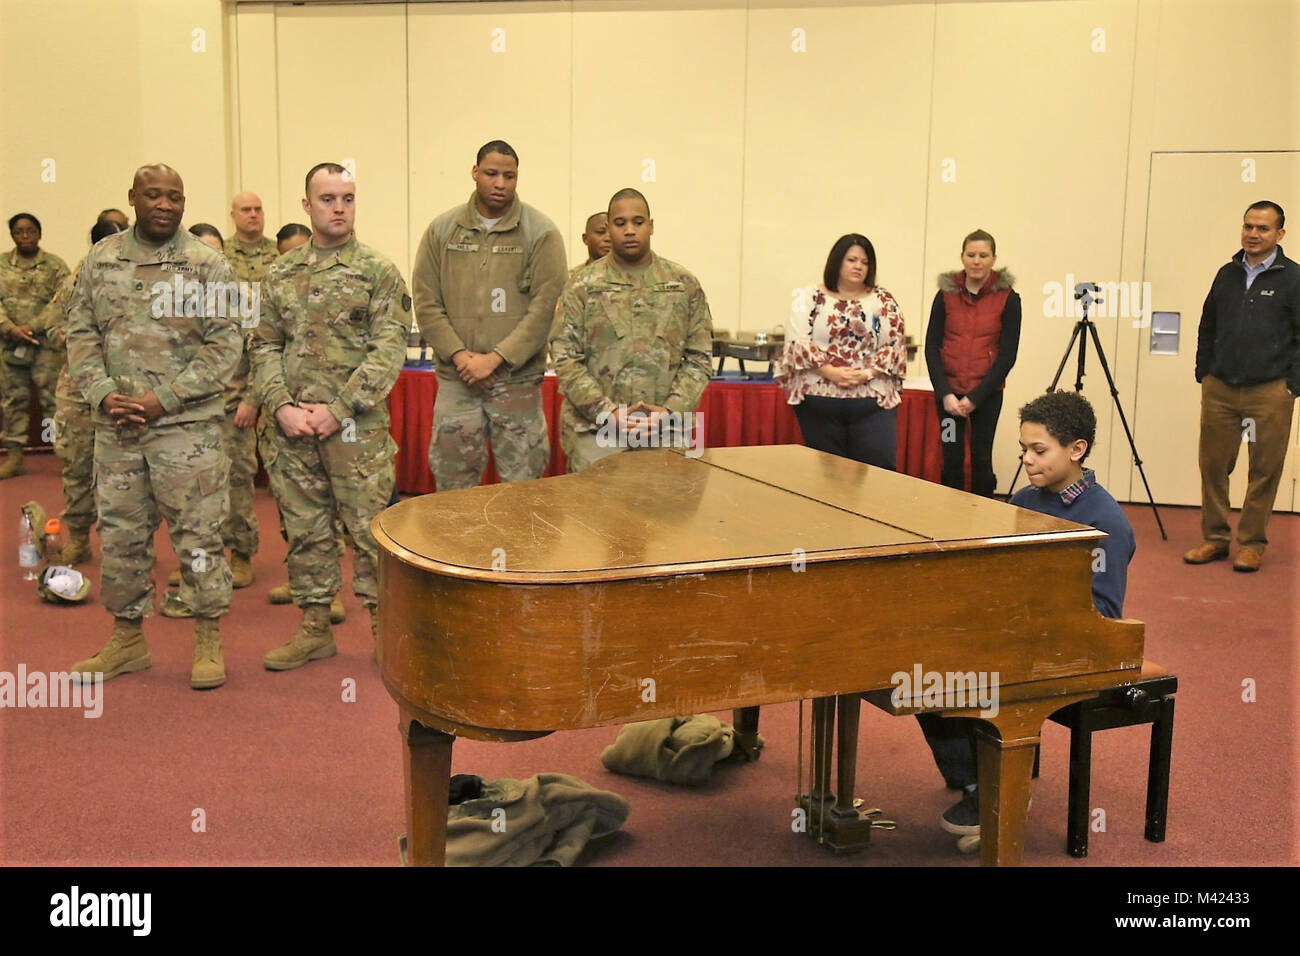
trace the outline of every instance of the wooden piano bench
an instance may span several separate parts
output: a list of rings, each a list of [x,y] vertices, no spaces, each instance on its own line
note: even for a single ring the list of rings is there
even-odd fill
[[[1139,681],[1103,690],[1099,697],[1066,706],[1050,715],[1049,719],[1070,729],[1069,792],[1067,838],[1067,852],[1074,857],[1087,857],[1090,809],[1091,739],[1093,731],[1150,723],[1152,727],[1148,769],[1145,838],[1153,843],[1165,840],[1174,713],[1177,678],[1152,662],[1144,661]],[[1036,755],[1033,774],[1038,776],[1038,760]]]

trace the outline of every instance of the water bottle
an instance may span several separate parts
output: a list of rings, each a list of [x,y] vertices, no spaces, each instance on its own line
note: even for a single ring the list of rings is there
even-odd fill
[[[44,542],[44,551],[45,561],[47,565],[59,562],[64,548],[64,538],[60,519],[56,517],[47,519],[44,530],[45,537]]]
[[[38,576],[36,571],[40,563],[40,555],[33,538],[33,530],[27,514],[23,512],[20,519],[18,559],[19,566],[23,573],[22,580],[27,581],[35,581]]]

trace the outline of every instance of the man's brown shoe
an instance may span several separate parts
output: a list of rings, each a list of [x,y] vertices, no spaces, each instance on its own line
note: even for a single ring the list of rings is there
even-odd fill
[[[1199,565],[1227,558],[1229,551],[1226,543],[1210,541],[1205,541],[1184,554],[1183,559],[1185,563]]]
[[[1238,572],[1253,572],[1258,571],[1262,562],[1262,553],[1252,548],[1246,547],[1240,549],[1234,562],[1233,569]]]

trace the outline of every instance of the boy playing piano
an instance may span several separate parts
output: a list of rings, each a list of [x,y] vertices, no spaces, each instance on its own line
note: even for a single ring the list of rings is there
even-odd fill
[[[1079,393],[1059,391],[1044,394],[1020,408],[1020,442],[1024,467],[1031,486],[1021,489],[1010,500],[1010,504],[1095,528],[1107,533],[1093,566],[1092,595],[1097,611],[1109,618],[1121,618],[1126,589],[1127,567],[1136,549],[1131,524],[1111,495],[1096,482],[1094,472],[1083,464],[1094,444],[1097,420],[1089,402]],[[944,830],[959,836],[959,848],[969,852],[979,845],[979,809],[973,720],[919,713],[918,720],[948,788],[963,791],[961,800],[942,814],[940,824]]]

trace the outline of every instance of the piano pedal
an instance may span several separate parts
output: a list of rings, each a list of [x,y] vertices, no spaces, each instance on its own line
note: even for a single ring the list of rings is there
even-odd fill
[[[807,812],[808,835],[817,843],[828,848],[837,856],[859,852],[868,848],[871,830],[897,830],[897,822],[880,818],[883,811],[878,808],[861,809],[864,802],[861,798],[853,799],[851,812],[835,811],[833,807],[834,796],[828,794],[823,797],[825,813],[818,813],[818,802],[805,794],[800,796],[799,805]]]
[[[861,809],[865,801],[861,798],[855,798],[852,804],[855,810],[859,811],[860,816],[871,821],[872,829],[897,830],[897,825],[896,821],[879,819],[883,812],[880,808]]]

